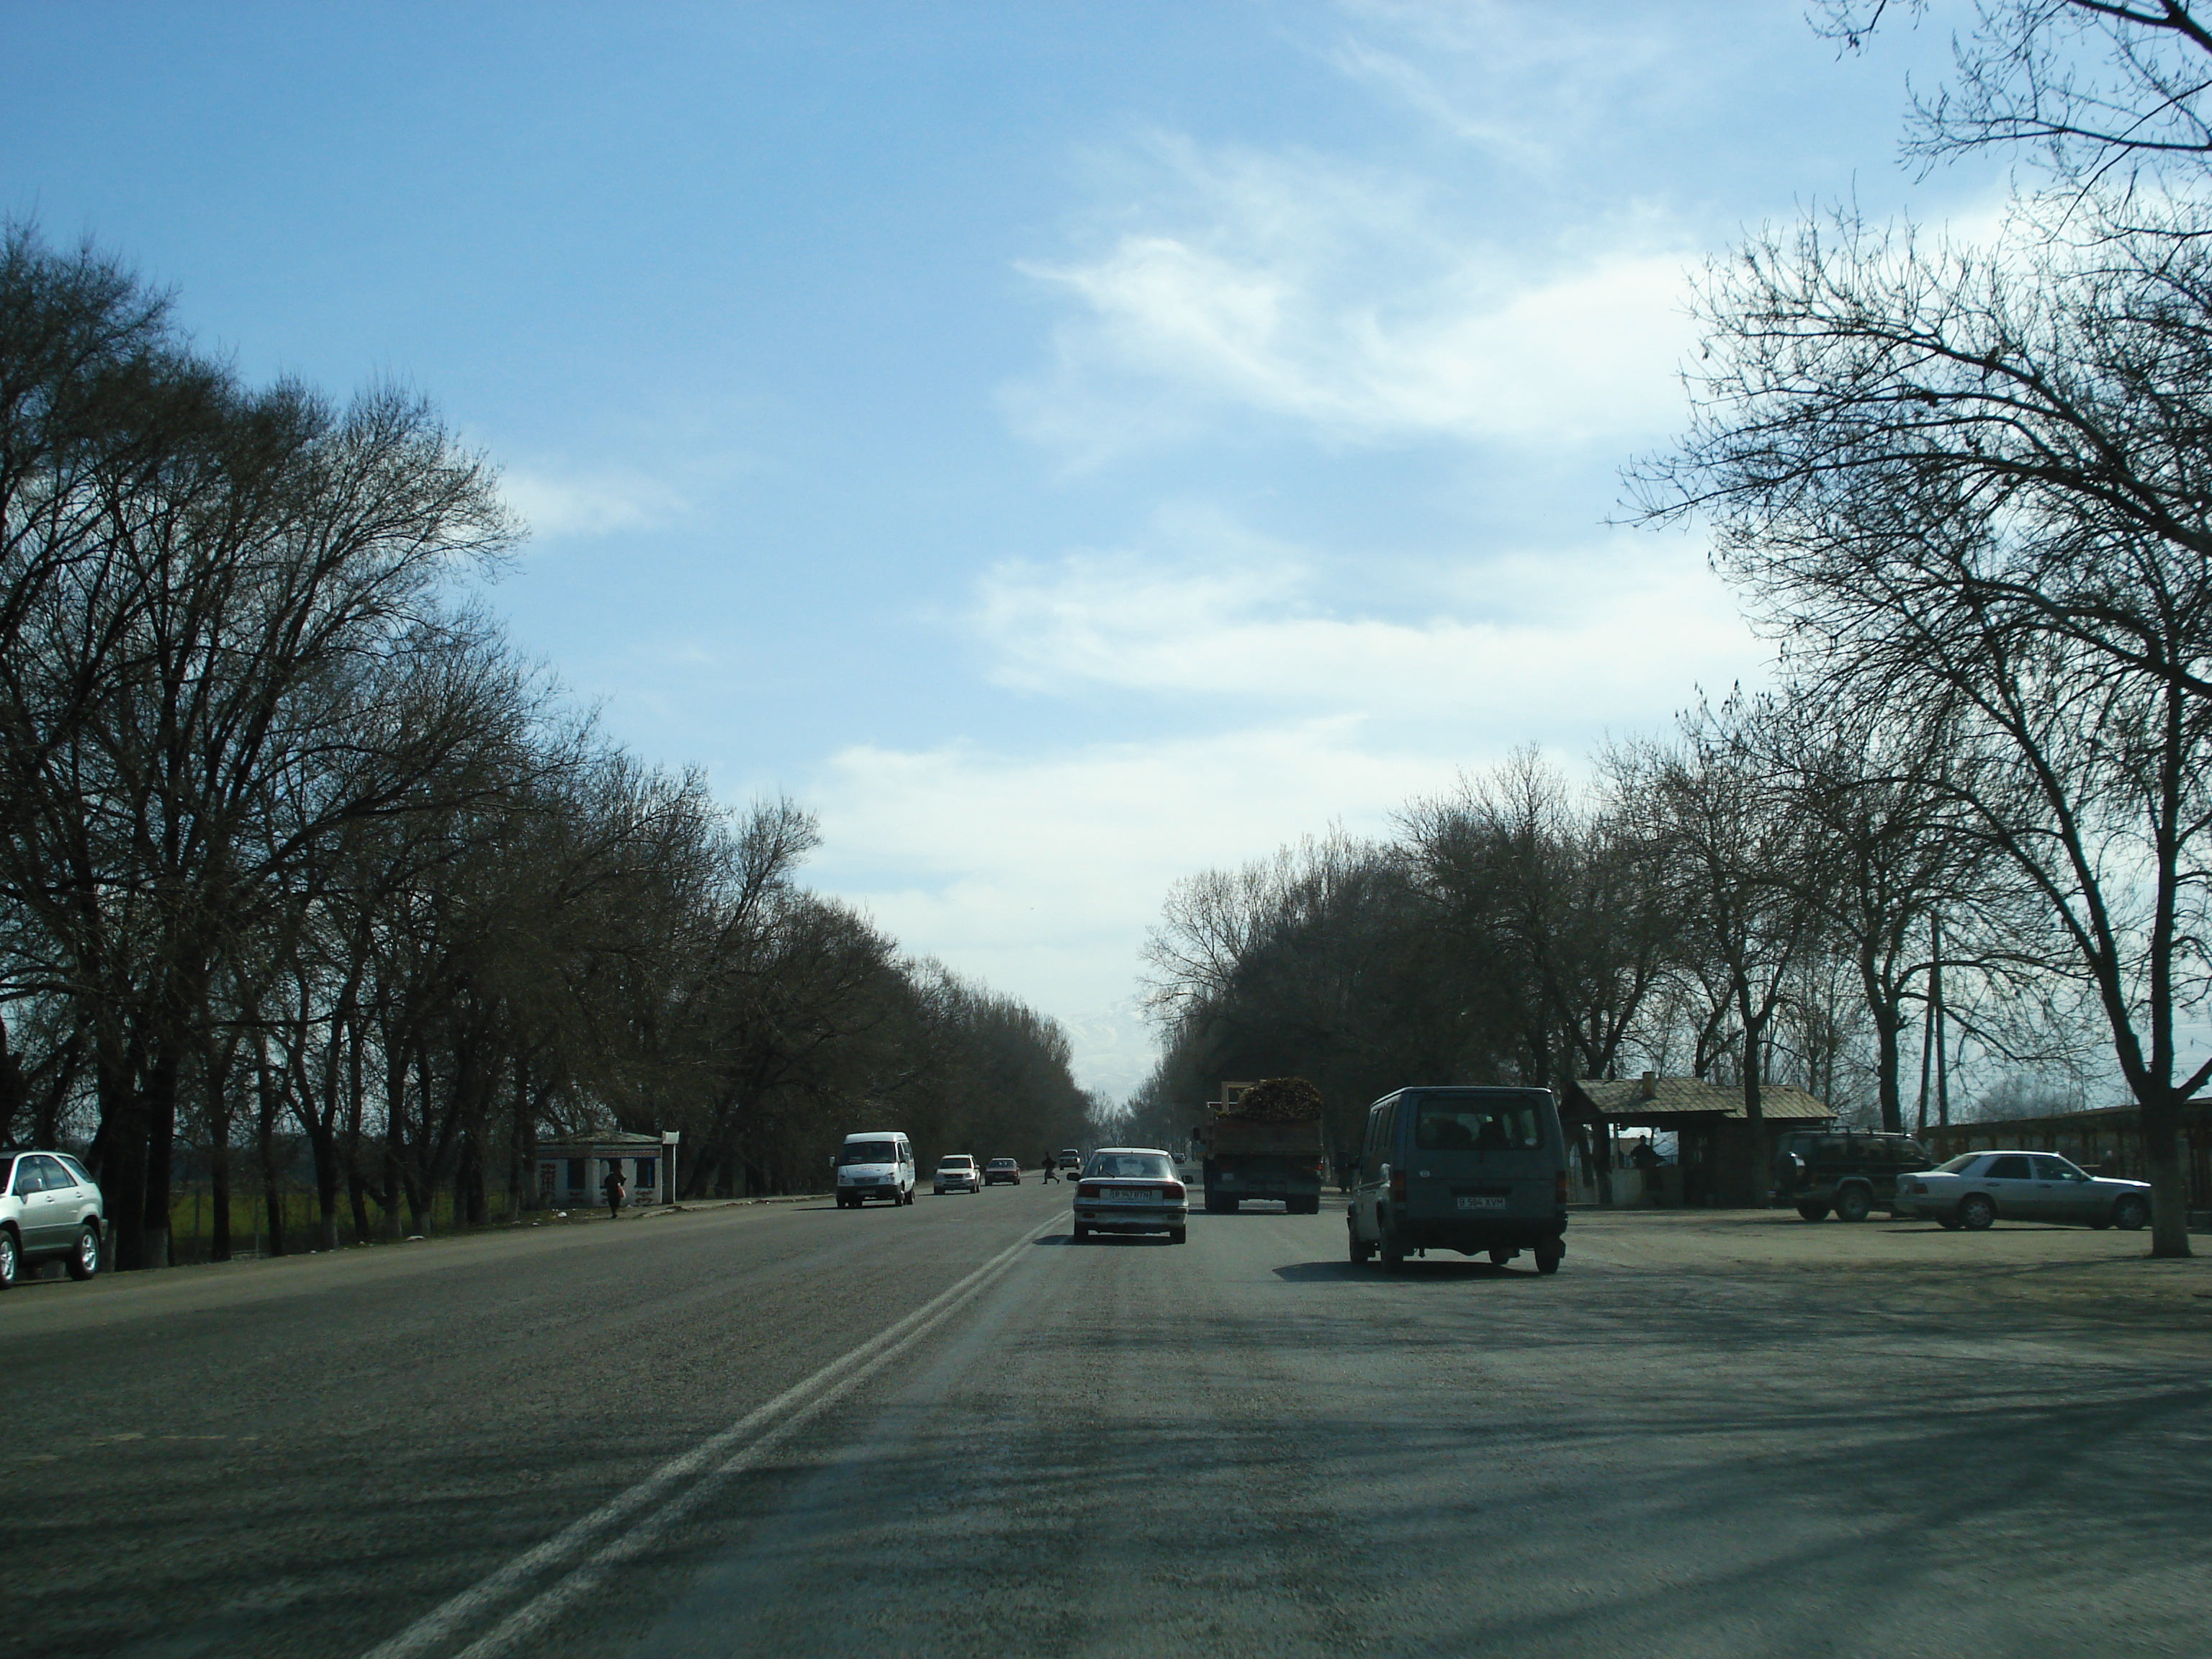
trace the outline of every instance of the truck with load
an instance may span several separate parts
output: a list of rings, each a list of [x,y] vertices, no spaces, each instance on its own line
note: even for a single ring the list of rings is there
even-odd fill
[[[1224,1082],[1220,1102],[1209,1103],[1208,1120],[1192,1130],[1193,1150],[1203,1164],[1206,1209],[1209,1213],[1236,1212],[1245,1200],[1281,1201],[1288,1213],[1318,1213],[1327,1167],[1320,1094],[1303,1079],[1282,1078],[1254,1083]]]

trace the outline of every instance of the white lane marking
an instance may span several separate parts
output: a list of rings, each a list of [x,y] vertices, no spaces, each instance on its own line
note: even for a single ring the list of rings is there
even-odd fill
[[[749,1468],[799,1427],[921,1340],[1012,1266],[1040,1234],[1070,1219],[1072,1211],[1048,1218],[939,1295],[686,1452],[665,1463],[632,1486],[364,1654],[362,1659],[415,1659],[583,1551],[606,1530],[660,1500],[661,1507],[593,1552],[564,1577],[463,1651],[465,1659],[484,1659],[542,1624],[674,1521],[713,1481]],[[702,1477],[684,1492],[671,1495],[671,1490],[693,1476]]]

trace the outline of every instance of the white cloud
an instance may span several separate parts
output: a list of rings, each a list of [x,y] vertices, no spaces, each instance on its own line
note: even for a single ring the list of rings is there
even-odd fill
[[[691,506],[687,496],[665,483],[642,473],[626,471],[586,471],[510,466],[501,476],[501,490],[508,504],[540,538],[587,537],[659,527],[684,514]]]
[[[1183,140],[1158,138],[1139,157],[1145,223],[1116,227],[1087,256],[1026,262],[1020,269],[1074,307],[1055,331],[1050,367],[1002,393],[1017,430],[1087,462],[1243,410],[1301,422],[1334,441],[1376,444],[1437,437],[1516,446],[1553,446],[1662,430],[1679,410],[1674,371],[1691,339],[1682,308],[1686,240],[1650,215],[1631,215],[1548,245],[1520,227],[1510,239],[1468,230],[1437,192],[1410,179],[1308,155],[1202,150]]]
[[[1412,571],[1367,585],[1426,601],[1428,612],[1401,618],[1330,605],[1331,562],[1252,536],[1220,517],[1186,513],[1169,526],[1182,556],[1079,554],[1048,564],[1004,564],[983,578],[972,620],[1002,681],[1079,702],[1106,688],[1153,694],[1173,707],[1182,734],[1156,742],[1100,740],[1024,756],[967,744],[913,750],[859,745],[838,753],[805,792],[822,810],[825,841],[817,880],[864,903],[899,939],[1066,1019],[1082,1036],[1081,1076],[1087,1084],[1124,1093],[1149,1063],[1131,1036],[1127,1009],[1144,933],[1171,883],[1207,866],[1237,864],[1339,823],[1355,833],[1386,833],[1396,809],[1534,740],[1576,767],[1604,732],[1657,729],[1705,684],[1753,673],[1761,654],[1688,540],[1626,535],[1559,554],[1510,556],[1445,573]]]
[[[1287,552],[1174,562],[1136,553],[1071,555],[1053,563],[1001,563],[981,579],[973,625],[994,653],[994,677],[1021,688],[1074,696],[1102,685],[1225,704],[1340,712],[1427,731],[1501,731],[1507,742],[1594,727],[1637,712],[1653,723],[1687,700],[1692,683],[1717,684],[1753,670],[1759,654],[1730,599],[1691,541],[1621,533],[1586,546],[1494,556],[1446,571],[1407,572]],[[1331,589],[1363,593],[1365,605],[1330,603]]]
[[[1043,756],[1005,755],[964,745],[913,752],[859,745],[836,755],[805,793],[821,813],[825,845],[810,875],[821,887],[859,902],[902,943],[1021,997],[1085,1035],[1085,1084],[1124,1092],[1147,1062],[1129,1037],[1126,1017],[1145,930],[1172,882],[1206,865],[1238,863],[1340,819],[1353,831],[1382,831],[1395,805],[1449,786],[1458,761],[1369,742],[1358,720],[1338,718],[1270,725],[1212,736],[1087,744]]]

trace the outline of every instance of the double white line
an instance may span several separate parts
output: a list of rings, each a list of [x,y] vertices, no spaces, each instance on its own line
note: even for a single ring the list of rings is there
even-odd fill
[[[520,1596],[526,1597],[453,1659],[494,1659],[546,1626],[568,1606],[599,1587],[616,1569],[661,1539],[718,1481],[756,1466],[803,1425],[913,1346],[1002,1276],[1040,1234],[1067,1219],[1061,1214],[1034,1227],[1011,1246],[927,1303],[677,1458],[363,1655],[362,1659],[419,1659]]]

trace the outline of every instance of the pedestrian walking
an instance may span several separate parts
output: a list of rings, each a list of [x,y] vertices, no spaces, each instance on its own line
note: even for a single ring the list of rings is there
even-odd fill
[[[611,1162],[608,1172],[602,1183],[604,1192],[610,1208],[610,1220],[617,1219],[626,1193],[626,1183],[618,1163]]]
[[[1042,1181],[1047,1183],[1053,1183],[1060,1181],[1056,1172],[1057,1158],[1049,1155],[1042,1164]]]

